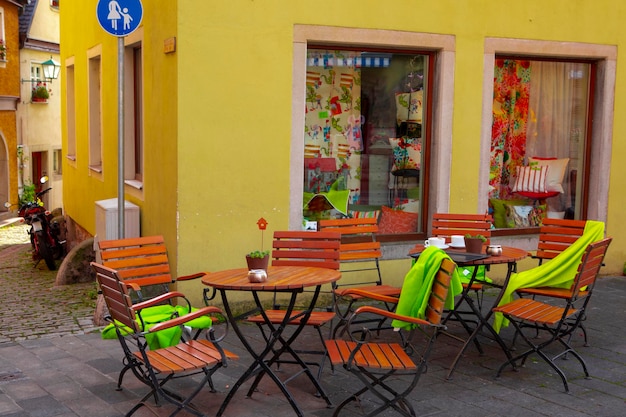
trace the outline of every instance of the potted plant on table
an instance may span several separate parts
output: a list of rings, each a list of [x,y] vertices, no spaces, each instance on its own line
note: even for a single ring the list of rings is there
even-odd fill
[[[487,242],[487,238],[481,234],[477,234],[473,235],[469,233],[464,236],[466,251],[470,253],[482,253],[482,248],[483,244]]]
[[[33,88],[32,93],[32,101],[35,102],[47,102],[48,99],[50,95],[50,91],[47,87],[46,83],[38,82],[37,83]]]
[[[268,223],[264,218],[260,218],[257,222],[258,227],[262,234],[261,250],[257,250],[250,252],[246,255],[246,259],[249,270],[257,269],[261,269],[267,271],[269,260],[270,250],[263,250],[263,233],[266,228]]]
[[[269,257],[270,251],[268,250],[264,251],[260,250],[250,252],[246,255],[246,259],[249,270],[257,269],[261,269],[266,271],[269,263]]]

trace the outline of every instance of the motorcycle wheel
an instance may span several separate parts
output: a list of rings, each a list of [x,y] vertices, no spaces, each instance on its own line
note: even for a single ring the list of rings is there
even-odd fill
[[[56,266],[51,249],[42,231],[36,233],[37,245],[38,253],[40,257],[44,260],[48,268],[48,269],[52,271],[56,269]]]

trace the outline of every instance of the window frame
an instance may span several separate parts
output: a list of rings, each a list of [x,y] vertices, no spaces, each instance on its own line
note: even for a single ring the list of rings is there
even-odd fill
[[[593,62],[595,85],[589,92],[591,105],[588,117],[587,148],[584,162],[588,176],[583,182],[583,190],[581,194],[582,213],[587,213],[582,219],[595,219],[606,222],[608,211],[608,192],[612,145],[612,126],[615,89],[617,46],[608,45],[568,42],[540,41],[522,39],[486,38],[485,43],[483,82],[483,106],[481,148],[481,160],[479,176],[479,209],[481,213],[488,209],[488,188],[493,100],[493,83],[495,59],[505,56],[521,59],[551,59],[563,61],[568,59]],[[494,236],[534,234],[538,232],[536,227],[520,229],[498,229],[493,232]],[[593,170],[589,169],[591,165],[599,167]]]
[[[143,67],[144,57],[143,30],[140,28],[125,38],[124,45],[124,147],[124,183],[131,190],[143,190],[145,172],[144,155],[145,147],[144,128],[144,107]],[[139,52],[139,59],[136,58]]]
[[[103,171],[102,131],[103,127],[102,112],[102,56],[100,47],[96,47],[89,52],[88,57],[88,133],[89,153],[88,166],[90,171],[101,175]]]
[[[385,242],[398,242],[418,239],[426,235],[428,230],[429,214],[439,211],[446,211],[449,205],[452,134],[452,109],[444,104],[453,102],[455,42],[455,36],[373,29],[359,29],[304,25],[294,25],[293,59],[292,118],[290,172],[290,202],[289,225],[290,229],[301,229],[303,217],[302,212],[302,194],[304,182],[302,164],[304,156],[304,147],[302,137],[304,130],[305,82],[306,74],[306,55],[309,45],[333,45],[333,49],[342,49],[351,47],[361,49],[372,48],[376,50],[388,49],[396,51],[429,51],[434,55],[433,66],[430,70],[433,84],[429,108],[430,131],[432,136],[430,150],[430,179],[423,193],[428,199],[423,218],[425,222],[423,231],[418,233],[381,235],[379,240]]]

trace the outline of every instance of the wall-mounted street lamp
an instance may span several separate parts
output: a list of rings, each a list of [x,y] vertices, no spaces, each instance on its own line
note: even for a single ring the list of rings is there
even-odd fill
[[[44,80],[49,81],[53,80],[58,78],[61,67],[59,63],[57,62],[51,57],[50,59],[46,61],[41,63],[42,68],[43,70]],[[26,80],[22,79],[21,82],[39,82],[42,80]]]
[[[61,68],[59,63],[55,61],[51,57],[50,59],[46,61],[41,64],[43,68],[44,77],[49,80],[56,79],[58,78],[59,74]]]

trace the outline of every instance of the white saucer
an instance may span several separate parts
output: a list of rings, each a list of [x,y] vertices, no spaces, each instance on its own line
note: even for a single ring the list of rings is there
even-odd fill
[[[449,248],[449,245],[441,245],[443,246],[431,245],[434,246],[440,249],[445,249]]]
[[[465,247],[465,245],[458,246],[452,245],[450,245],[451,248],[458,249],[464,249]]]

